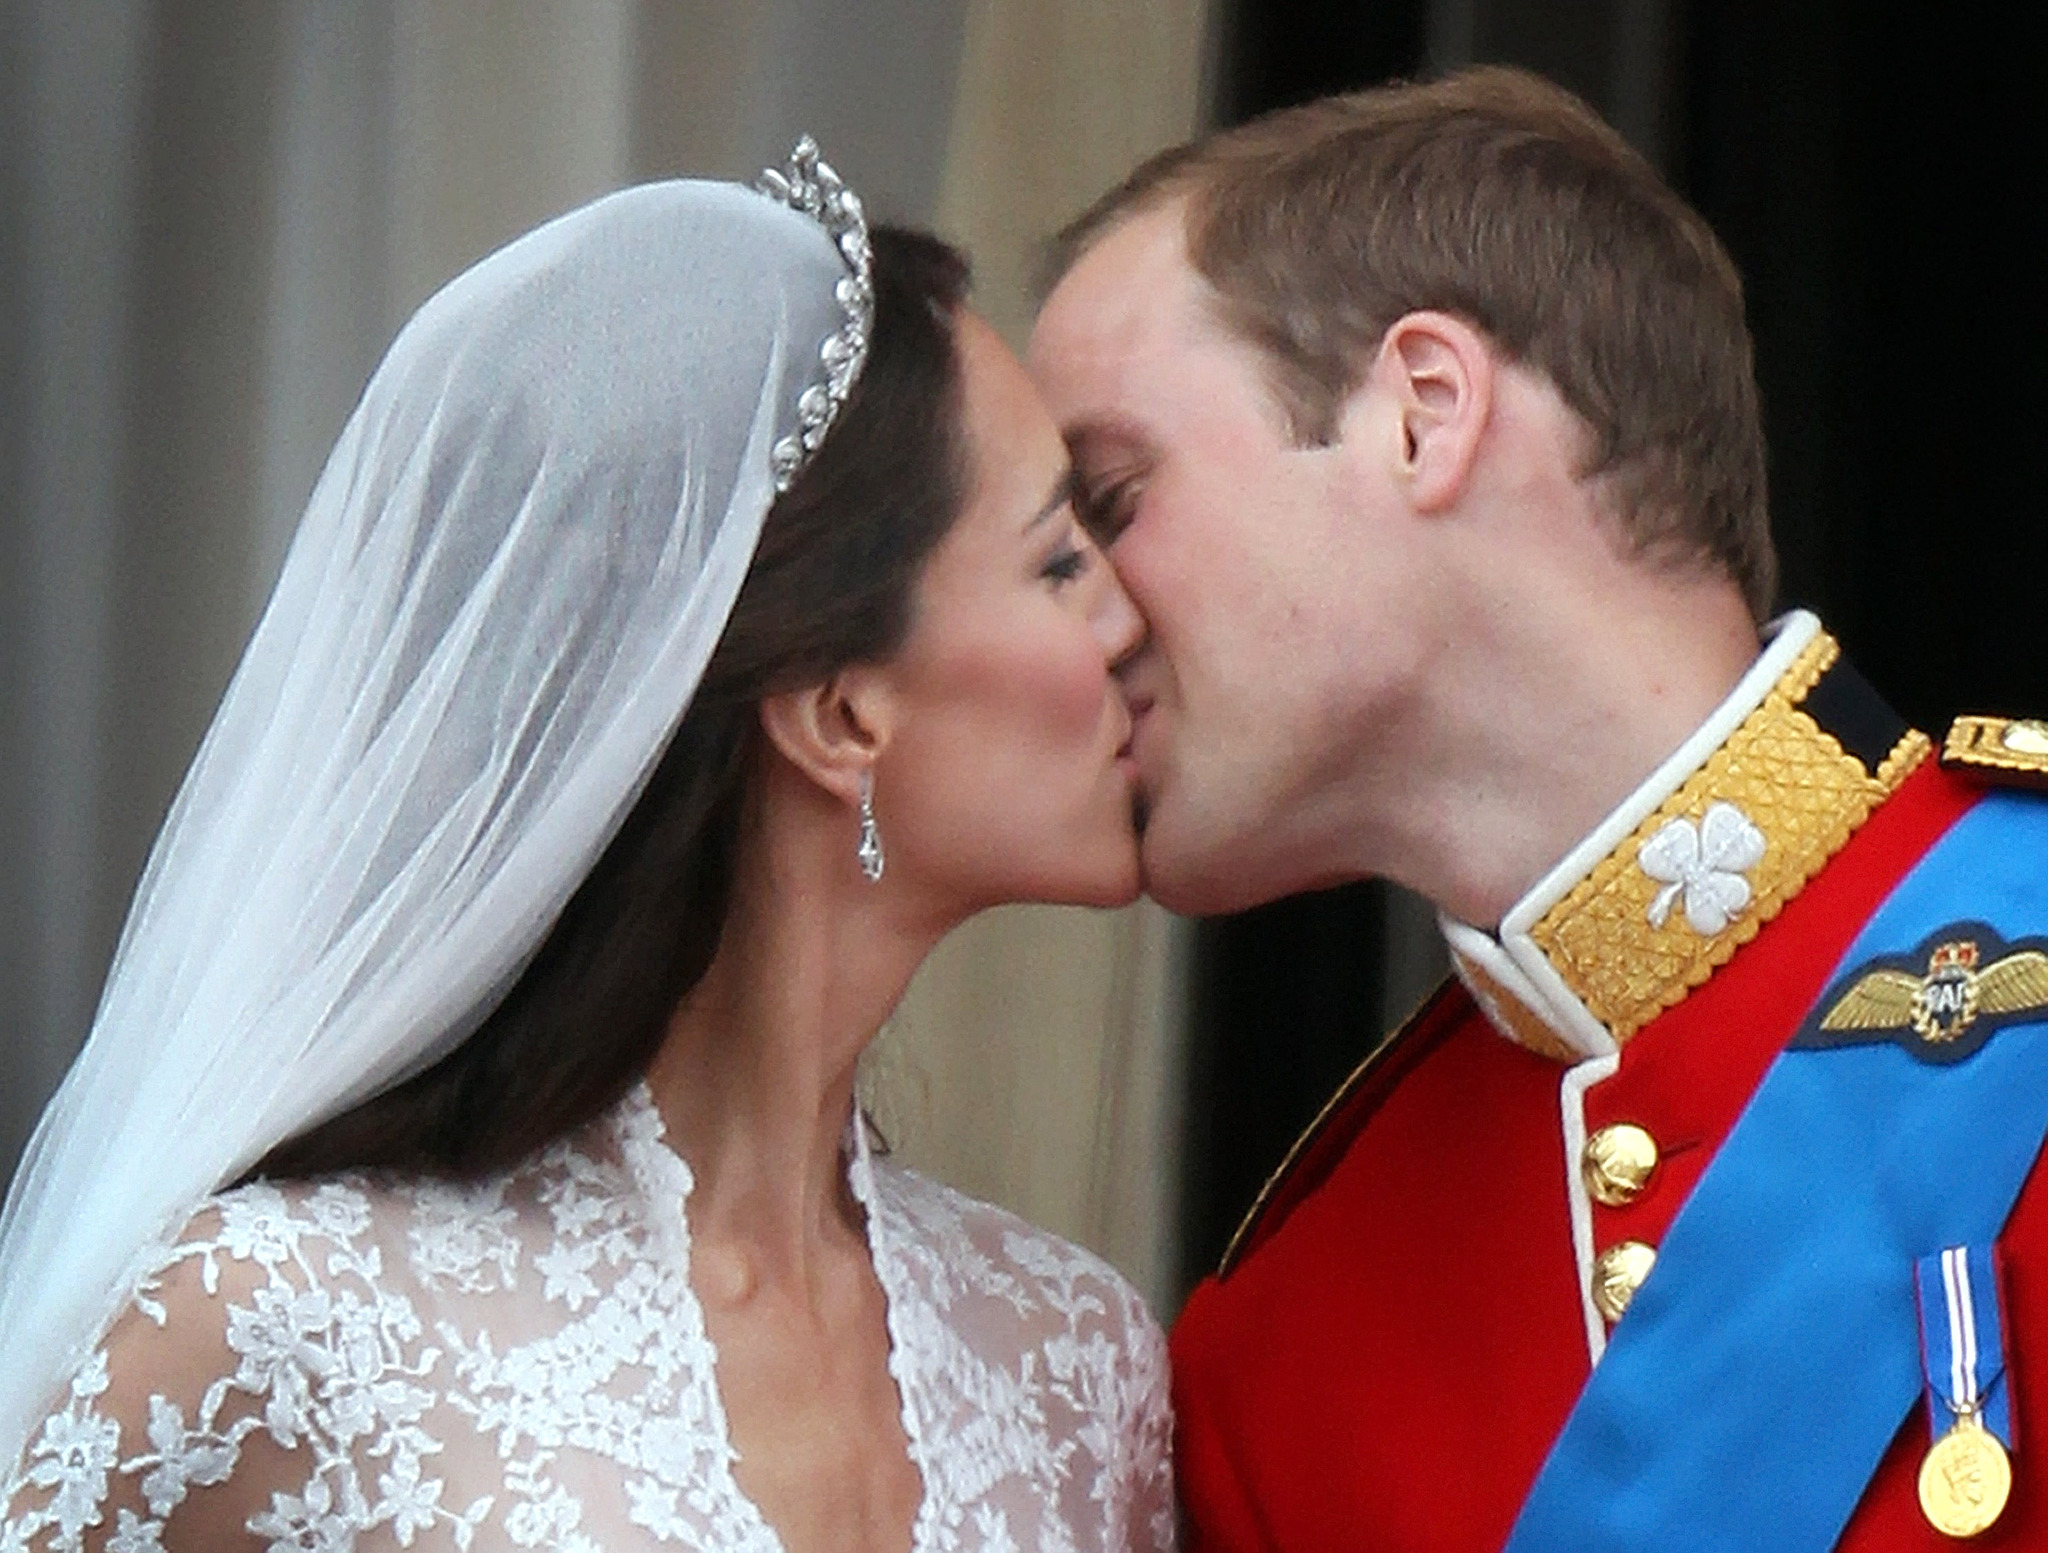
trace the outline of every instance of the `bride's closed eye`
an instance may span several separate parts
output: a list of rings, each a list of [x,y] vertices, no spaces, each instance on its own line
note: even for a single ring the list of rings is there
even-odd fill
[[[1090,562],[1089,551],[1074,543],[1071,532],[1041,566],[1039,575],[1055,584],[1056,588],[1077,579],[1087,570]]]

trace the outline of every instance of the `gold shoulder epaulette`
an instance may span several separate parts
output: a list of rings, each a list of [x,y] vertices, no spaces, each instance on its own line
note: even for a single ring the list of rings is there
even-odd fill
[[[2048,789],[2048,723],[2042,720],[1966,715],[1957,718],[1947,734],[1940,759],[1943,766],[1964,769],[1983,780],[2001,785]]]

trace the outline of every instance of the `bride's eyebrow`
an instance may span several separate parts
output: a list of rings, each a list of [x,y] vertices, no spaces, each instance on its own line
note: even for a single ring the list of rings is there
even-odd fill
[[[1079,491],[1079,480],[1075,468],[1070,464],[1063,469],[1046,500],[1034,513],[1024,526],[1024,532],[1028,533],[1046,520],[1065,508],[1076,499]]]

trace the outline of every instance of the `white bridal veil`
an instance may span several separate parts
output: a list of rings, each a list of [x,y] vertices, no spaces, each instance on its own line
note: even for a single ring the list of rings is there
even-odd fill
[[[33,1418],[98,1339],[148,1249],[277,1143],[421,1069],[456,1045],[509,985],[624,816],[686,707],[736,597],[769,504],[823,435],[864,357],[872,302],[861,210],[808,144],[761,191],[680,181],[615,193],[525,236],[450,283],[405,326],[369,384],[313,492],[277,586],[149,859],[86,1046],[40,1122],[0,1217],[0,1477],[18,1456]]]

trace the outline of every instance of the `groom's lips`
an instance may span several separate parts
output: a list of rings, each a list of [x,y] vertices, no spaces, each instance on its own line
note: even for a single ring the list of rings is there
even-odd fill
[[[1150,800],[1145,788],[1143,773],[1134,751],[1136,737],[1143,719],[1153,706],[1154,698],[1147,694],[1127,694],[1126,704],[1129,717],[1129,726],[1124,740],[1118,752],[1118,762],[1130,780],[1130,820],[1135,835],[1142,841],[1149,822]]]
[[[1129,727],[1125,738],[1118,751],[1119,759],[1134,759],[1134,745],[1141,722],[1154,704],[1154,698],[1149,695],[1136,695],[1128,698],[1126,703],[1129,716]]]

